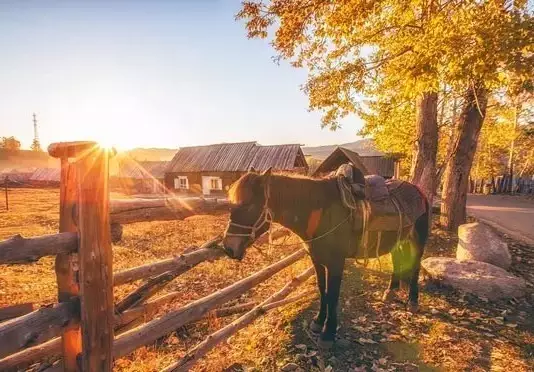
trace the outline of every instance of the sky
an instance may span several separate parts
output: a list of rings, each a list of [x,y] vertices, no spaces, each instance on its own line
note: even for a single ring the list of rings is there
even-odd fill
[[[42,145],[47,146],[50,142],[77,140],[95,140],[124,149],[136,147],[175,147],[225,142],[254,141],[264,144],[298,143],[310,146],[351,142],[356,140],[361,123],[357,117],[347,118],[342,129],[335,132],[320,128],[320,112],[308,112],[308,99],[300,89],[306,78],[306,71],[294,68],[282,62],[279,66],[271,60],[275,52],[266,40],[250,40],[246,38],[244,24],[233,19],[241,4],[238,0],[116,1],[42,1],[0,1],[0,136],[16,136],[27,149],[33,140],[32,112],[37,114],[39,135]]]

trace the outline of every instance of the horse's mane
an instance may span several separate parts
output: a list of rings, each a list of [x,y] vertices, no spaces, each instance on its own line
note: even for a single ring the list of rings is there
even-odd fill
[[[321,179],[311,178],[306,176],[291,174],[274,174],[267,176],[255,173],[247,173],[232,185],[228,193],[229,200],[233,203],[239,204],[251,199],[260,193],[263,197],[265,178],[270,176],[269,198],[269,202],[273,208],[293,209],[305,207],[316,208],[321,208],[331,204],[332,201],[339,200],[339,192],[337,186],[336,180],[331,178]]]

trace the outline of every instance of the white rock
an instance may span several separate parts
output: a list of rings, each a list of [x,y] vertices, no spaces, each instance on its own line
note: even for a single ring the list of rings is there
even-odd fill
[[[422,266],[427,275],[443,284],[474,295],[492,300],[496,300],[504,298],[517,298],[525,295],[526,287],[526,283],[524,279],[513,276],[505,270],[501,268],[487,263],[470,260],[461,261],[453,258],[439,257],[431,257],[422,261]]]
[[[484,262],[500,267],[506,270],[511,266],[511,256],[506,243],[488,226],[482,223],[477,222],[460,225],[458,231],[459,241],[457,246],[456,257],[459,260],[472,260]]]

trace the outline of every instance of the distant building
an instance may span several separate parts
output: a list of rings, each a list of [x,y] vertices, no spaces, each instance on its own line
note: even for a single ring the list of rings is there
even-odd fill
[[[33,174],[37,168],[5,168],[0,171],[0,183],[5,184],[7,179],[7,185],[11,187],[19,187],[28,186],[30,178]]]
[[[127,194],[148,194],[165,193],[166,191],[164,184],[165,169],[168,163],[164,161],[150,161],[138,162],[131,159],[121,161],[118,165],[117,169],[110,178],[111,189]]]
[[[345,163],[351,162],[364,173],[364,175],[378,174],[386,178],[398,178],[399,174],[400,166],[397,158],[392,156],[388,156],[375,151],[371,155],[361,156],[355,152],[343,147],[337,147],[318,167],[313,174],[313,176],[324,176],[336,170],[341,165]]]
[[[58,187],[60,184],[61,174],[61,170],[58,168],[37,168],[33,173],[29,179],[29,183],[33,186],[40,187]]]
[[[271,167],[276,171],[282,171],[306,174],[309,168],[299,144],[263,146],[253,142],[243,142],[241,143],[226,143],[203,146],[185,147],[179,149],[165,171],[165,184],[169,190],[177,193],[225,196],[231,184],[237,180],[252,167],[258,171],[263,171]]]

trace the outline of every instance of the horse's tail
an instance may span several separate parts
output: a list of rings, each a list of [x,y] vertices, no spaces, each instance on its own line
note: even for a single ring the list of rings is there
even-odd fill
[[[425,194],[420,191],[423,203],[424,203],[425,212],[416,220],[414,226],[417,243],[421,252],[418,253],[422,256],[425,245],[429,237],[431,226],[430,214],[431,210],[430,202],[429,201]]]

